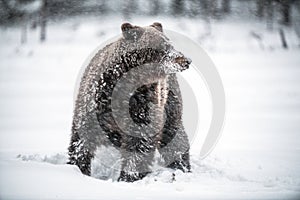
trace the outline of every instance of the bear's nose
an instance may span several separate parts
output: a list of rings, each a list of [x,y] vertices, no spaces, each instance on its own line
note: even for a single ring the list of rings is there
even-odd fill
[[[190,58],[186,58],[187,63],[188,65],[192,63],[192,60]]]

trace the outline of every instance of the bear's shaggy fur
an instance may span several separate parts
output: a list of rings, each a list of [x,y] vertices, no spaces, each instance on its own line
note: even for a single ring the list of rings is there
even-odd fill
[[[72,128],[72,135],[69,149],[69,164],[77,165],[83,174],[90,175],[91,169],[91,161],[97,148],[101,145],[112,145],[120,150],[122,157],[121,173],[118,180],[131,182],[143,178],[150,170],[156,148],[165,162],[166,167],[183,170],[185,172],[190,171],[189,154],[189,144],[187,135],[184,130],[182,123],[182,102],[179,87],[175,73],[188,68],[190,61],[181,53],[175,50],[163,33],[163,28],[159,22],[146,27],[139,27],[126,23],[121,26],[123,37],[99,50],[91,60],[82,77],[75,107]],[[140,129],[134,134],[127,134],[120,127],[113,115],[112,100],[113,92],[121,78],[126,76],[132,69],[137,69],[141,66],[147,67],[147,63],[154,65],[154,73],[145,72],[142,77],[145,77],[145,84],[138,88],[132,93],[121,91],[126,95],[131,95],[128,102],[130,119],[138,126],[154,124],[163,124],[157,133],[147,134]],[[155,104],[162,114],[154,118],[150,116],[151,104]],[[141,72],[135,76],[130,79],[141,79]]]

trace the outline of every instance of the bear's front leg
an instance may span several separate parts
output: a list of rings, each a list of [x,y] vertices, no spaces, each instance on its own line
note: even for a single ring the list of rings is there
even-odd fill
[[[169,168],[182,170],[184,172],[190,172],[190,168],[191,168],[190,164],[189,151],[190,147],[188,137],[184,129],[182,122],[182,102],[181,98],[178,84],[176,78],[171,76],[170,79],[170,88],[168,94],[168,98],[165,106],[166,118],[164,126],[162,130],[161,141],[160,139],[158,149],[161,155],[165,162],[165,166]]]
[[[126,136],[124,139],[121,149],[122,159],[122,163],[120,177],[119,175],[118,181],[133,182],[139,180],[143,178],[149,173],[151,172],[150,167],[152,164],[154,156],[155,151],[154,140],[150,138],[141,138],[130,136]]]
[[[160,145],[158,149],[161,155],[165,162],[165,166],[172,169],[178,169],[183,171],[184,172],[190,172],[191,168],[190,164],[189,147],[188,139],[186,134],[182,127],[181,128],[175,129],[165,129],[162,136],[162,140],[160,141]]]
[[[86,144],[78,135],[76,132],[73,132],[69,148],[68,147],[69,153],[68,151],[69,157],[69,162],[68,160],[67,164],[77,165],[83,174],[90,176],[91,174],[91,160],[93,159],[94,155],[94,151],[91,151]]]

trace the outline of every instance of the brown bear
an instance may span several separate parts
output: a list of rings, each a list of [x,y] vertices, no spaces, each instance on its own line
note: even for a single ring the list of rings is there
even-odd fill
[[[179,87],[175,73],[187,69],[191,61],[180,52],[176,51],[168,39],[163,33],[162,25],[156,22],[149,26],[145,27],[134,26],[128,23],[121,24],[122,37],[106,46],[97,52],[86,68],[81,80],[75,106],[72,128],[72,135],[69,149],[69,164],[77,165],[83,174],[90,175],[91,171],[91,161],[94,157],[95,151],[100,145],[111,145],[119,149],[122,157],[121,172],[118,180],[130,182],[141,179],[149,173],[156,149],[160,154],[167,168],[179,169],[185,172],[190,171],[189,152],[189,141],[182,123],[182,101]]]

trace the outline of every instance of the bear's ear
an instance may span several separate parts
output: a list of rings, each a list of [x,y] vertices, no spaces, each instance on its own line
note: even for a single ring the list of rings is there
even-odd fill
[[[125,39],[130,40],[135,40],[139,38],[140,38],[143,33],[143,29],[140,27],[131,25],[130,23],[123,23],[121,26],[122,33]]]
[[[161,23],[157,22],[155,22],[150,26],[153,27],[158,30],[158,31],[163,32],[163,28]]]

